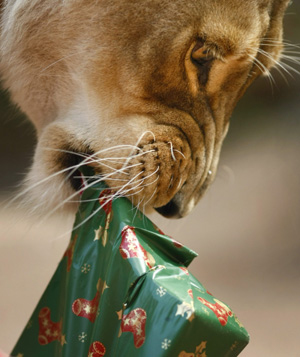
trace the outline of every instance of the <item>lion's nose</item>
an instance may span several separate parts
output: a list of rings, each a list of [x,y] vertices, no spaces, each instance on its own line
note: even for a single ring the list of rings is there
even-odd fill
[[[170,202],[165,205],[161,207],[155,208],[156,211],[162,215],[167,218],[180,218],[182,217],[179,212],[180,212],[180,209],[173,199]]]

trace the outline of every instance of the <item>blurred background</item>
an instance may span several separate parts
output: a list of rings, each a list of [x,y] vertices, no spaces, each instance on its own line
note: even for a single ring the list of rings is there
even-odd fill
[[[293,357],[300,356],[299,342],[300,334],[300,233],[300,76],[290,69],[290,75],[281,69],[282,75],[273,69],[276,84],[272,87],[266,78],[259,79],[248,91],[237,107],[232,117],[230,130],[222,151],[218,174],[215,182],[194,211],[186,218],[176,221],[169,221],[156,215],[150,217],[167,233],[199,253],[199,257],[192,263],[191,272],[217,297],[230,305],[251,335],[251,342],[240,356],[245,357],[286,356]],[[54,217],[41,224],[17,207],[2,209],[0,215],[0,349],[11,350],[54,271],[68,242],[68,236],[60,237],[72,225],[72,218]],[[8,94],[2,91],[0,95],[0,208],[14,194],[30,165],[36,141],[34,129],[31,125],[9,100]],[[285,38],[288,43],[300,44],[300,2],[296,1],[289,7],[285,20]],[[300,72],[300,65],[287,63]],[[300,57],[300,47],[294,49]]]

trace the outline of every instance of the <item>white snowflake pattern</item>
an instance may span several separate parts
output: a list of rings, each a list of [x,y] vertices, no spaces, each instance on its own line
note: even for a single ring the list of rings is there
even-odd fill
[[[78,336],[78,340],[83,343],[84,343],[87,336],[88,335],[84,332],[83,332],[79,335]]]
[[[193,316],[194,312],[194,308],[193,304],[190,304],[183,301],[181,304],[177,304],[177,310],[175,316],[179,315],[186,318],[188,320]]]
[[[167,350],[171,345],[171,340],[165,338],[162,343],[161,346],[162,349]]]
[[[162,297],[166,294],[167,290],[160,286],[160,287],[156,289],[156,294],[160,296],[161,297]]]
[[[86,263],[81,267],[81,272],[85,274],[86,274],[90,271],[91,267],[91,265]]]

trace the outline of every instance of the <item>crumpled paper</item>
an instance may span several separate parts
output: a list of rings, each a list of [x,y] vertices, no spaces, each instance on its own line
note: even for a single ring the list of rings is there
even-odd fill
[[[249,342],[248,334],[231,309],[208,292],[204,287],[188,270],[188,266],[197,254],[163,233],[125,198],[111,200],[112,191],[106,188],[102,182],[96,182],[83,191],[80,207],[77,214],[70,243],[53,276],[15,347],[12,352],[12,356],[25,357],[70,357],[129,356],[212,357],[237,356]]]

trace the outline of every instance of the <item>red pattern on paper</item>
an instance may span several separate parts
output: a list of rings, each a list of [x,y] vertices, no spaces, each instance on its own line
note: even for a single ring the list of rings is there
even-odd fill
[[[39,320],[39,331],[38,340],[39,344],[44,345],[46,345],[56,340],[61,342],[62,338],[62,334],[61,331],[62,325],[62,321],[58,322],[53,322],[50,317],[51,313],[50,309],[49,307],[45,307],[40,310],[38,318]]]
[[[166,234],[158,227],[158,226],[153,223],[153,226],[154,228],[159,234],[164,235]]]
[[[204,299],[200,297],[197,298],[197,299],[212,310],[215,314],[222,326],[225,326],[227,323],[229,315],[230,317],[234,315],[233,314],[232,312],[226,305],[219,301],[215,299],[213,299],[217,302],[214,304],[213,304]]]
[[[190,290],[189,288],[188,293],[192,300],[193,300],[193,293],[191,288]]]
[[[106,352],[106,348],[105,347],[101,342],[97,341],[93,342],[89,349],[89,352],[88,357],[100,357],[104,356]]]
[[[129,332],[133,333],[134,343],[135,347],[138,348],[142,346],[145,341],[145,330],[146,320],[147,318],[146,311],[141,308],[137,308],[133,310],[128,314],[122,317],[121,328],[121,332]]]
[[[101,239],[102,241],[103,246],[106,246],[109,227],[112,220],[113,215],[112,206],[112,198],[113,194],[112,190],[106,189],[101,192],[101,193],[99,197],[99,203],[104,211],[106,215],[105,220],[104,227],[100,226],[98,230],[94,230],[96,235],[94,240],[98,240]]]
[[[187,268],[185,267],[178,267],[187,275],[189,275],[189,272]]]
[[[93,324],[95,320],[97,315],[97,311],[100,300],[100,299],[105,288],[107,288],[106,282],[104,282],[100,279],[99,278],[97,285],[97,291],[95,296],[92,300],[88,300],[83,298],[79,298],[74,301],[72,305],[72,310],[75,315],[89,319]]]
[[[109,189],[106,189],[102,191],[99,197],[99,202],[103,209],[107,215],[112,212],[112,201],[113,191]]]
[[[125,226],[122,231],[121,233],[122,237],[122,241],[120,246],[119,248],[121,255],[124,259],[135,258],[142,258],[145,262],[148,267],[151,268],[155,265],[155,261],[152,255],[148,252],[140,245],[135,233],[134,227],[126,226]]]
[[[172,241],[174,246],[178,248],[183,248],[183,244],[182,244],[174,239],[170,237],[170,238]]]
[[[100,298],[100,294],[98,290],[93,300],[89,300],[81,298],[75,300],[72,305],[72,310],[75,315],[89,319],[93,324],[94,322],[97,314],[97,310]]]
[[[166,236],[171,239],[172,242],[174,246],[178,248],[182,248],[184,247],[183,244],[182,244],[171,237],[166,235],[159,227],[154,224],[153,225],[154,227],[158,232],[159,233],[164,236]]]
[[[76,242],[77,238],[77,234],[73,239],[74,240],[71,240],[63,257],[67,257],[67,272],[69,272],[71,268],[74,252]]]

